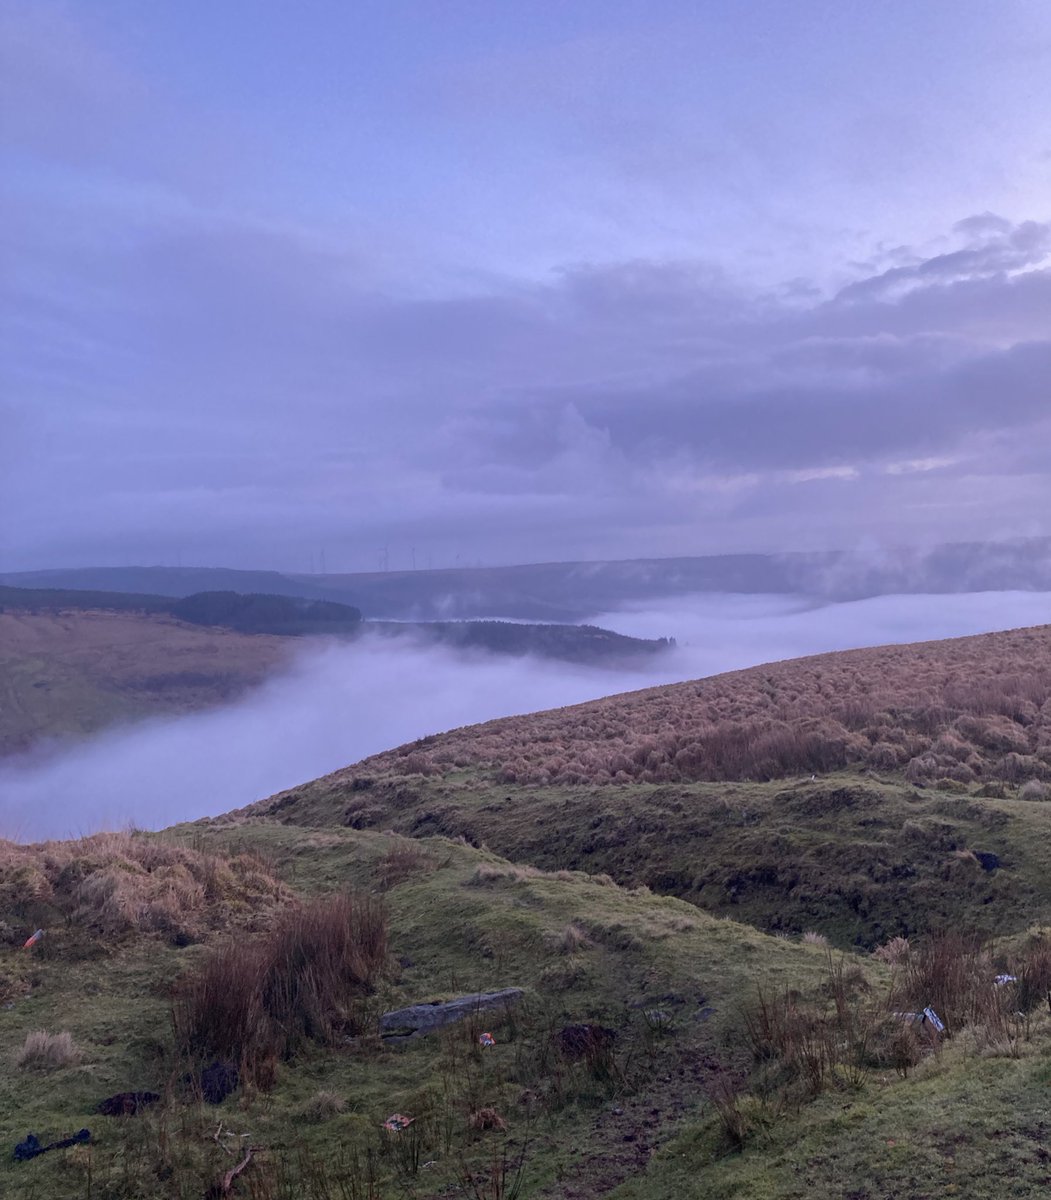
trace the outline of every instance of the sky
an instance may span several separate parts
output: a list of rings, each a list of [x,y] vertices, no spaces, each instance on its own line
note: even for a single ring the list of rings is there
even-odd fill
[[[603,624],[628,634],[677,637],[675,650],[632,669],[577,665],[545,659],[476,653],[374,637],[304,649],[293,666],[238,702],[176,718],[161,718],[105,731],[75,746],[43,748],[36,756],[0,760],[0,838],[23,841],[85,835],[103,829],[154,828],[229,811],[422,736],[497,717],[562,706],[621,692],[798,656],[852,647],[965,635],[1048,622],[1051,593],[988,592],[950,596],[908,595],[822,605],[787,596],[707,595],[675,597],[600,616]]]
[[[796,0],[578,0],[557,4],[527,0],[308,0],[0,1],[0,569],[153,562],[308,570],[322,558],[330,571],[542,561],[991,539],[1051,534],[1051,7],[1043,0]]]

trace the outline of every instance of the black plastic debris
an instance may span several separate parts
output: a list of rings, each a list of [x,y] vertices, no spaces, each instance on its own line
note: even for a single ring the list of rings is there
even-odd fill
[[[592,1058],[609,1052],[617,1038],[616,1031],[602,1026],[591,1024],[577,1024],[564,1027],[557,1036],[558,1045],[564,1057],[572,1061]]]
[[[145,1108],[159,1101],[161,1095],[148,1091],[129,1091],[115,1094],[99,1102],[95,1111],[101,1115],[114,1116],[127,1116],[136,1115]]]
[[[239,1084],[239,1075],[237,1067],[230,1063],[215,1061],[202,1071],[200,1079],[201,1093],[204,1100],[211,1104],[218,1104],[235,1091]]]
[[[24,1141],[17,1144],[13,1156],[16,1161],[26,1161],[53,1150],[66,1148],[91,1141],[91,1135],[89,1130],[85,1128],[70,1137],[44,1145],[35,1134],[29,1133]]]

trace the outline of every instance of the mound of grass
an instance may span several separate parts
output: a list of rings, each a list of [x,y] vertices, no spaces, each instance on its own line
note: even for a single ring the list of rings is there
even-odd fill
[[[208,930],[234,923],[251,923],[290,894],[257,856],[246,854],[214,854],[138,833],[104,833],[77,840],[26,845],[0,841],[0,915],[9,941],[21,941],[38,926],[46,929],[39,953],[46,953],[56,935],[60,940],[71,925],[94,938],[112,939],[140,933],[162,935],[176,941],[194,940]]]
[[[499,784],[466,769],[451,777],[376,778],[369,788],[350,789],[330,776],[226,821],[288,820],[306,824],[385,828],[416,837],[422,847],[434,835],[463,837],[535,869],[584,871],[682,898],[710,912],[748,922],[770,932],[821,934],[840,946],[874,947],[891,939],[960,926],[988,933],[1011,931],[1051,918],[1051,901],[1044,882],[1051,867],[1051,818],[1045,805],[912,787],[898,780],[846,773],[787,782],[543,786]]]
[[[39,1030],[28,1033],[16,1057],[16,1066],[23,1070],[48,1072],[73,1065],[80,1061],[81,1053],[75,1044],[71,1034],[67,1031],[56,1034]]]
[[[189,1059],[204,1062],[213,1059],[237,1063],[241,1075],[267,1087],[272,1081],[274,1060],[289,1059],[308,1040],[331,1045],[337,1037],[359,1033],[368,1015],[361,1011],[361,999],[371,993],[387,964],[387,921],[382,907],[371,897],[343,892],[296,905],[280,915],[267,932],[250,939],[241,938],[218,945],[178,984],[173,1016],[177,1048]]]

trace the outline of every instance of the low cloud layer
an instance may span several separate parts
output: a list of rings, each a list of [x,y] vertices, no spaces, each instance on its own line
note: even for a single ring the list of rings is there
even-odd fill
[[[599,617],[602,623],[628,634],[677,637],[677,651],[639,671],[612,671],[539,660],[456,654],[441,648],[367,639],[349,646],[305,654],[293,670],[236,704],[219,710],[117,730],[49,759],[0,765],[0,836],[25,840],[68,836],[132,824],[148,829],[224,812],[426,734],[502,716],[570,704],[609,694],[827,650],[955,636],[1051,621],[1051,595],[1039,593],[984,593],[971,595],[890,597],[820,607],[788,596],[692,596]]]

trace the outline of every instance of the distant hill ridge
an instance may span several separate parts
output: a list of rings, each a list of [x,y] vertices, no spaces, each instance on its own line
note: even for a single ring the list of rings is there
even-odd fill
[[[672,558],[331,574],[288,574],[220,568],[138,567],[98,567],[0,574],[0,582],[23,587],[71,588],[181,596],[202,591],[229,590],[332,600],[357,606],[367,618],[433,620],[499,617],[534,621],[579,622],[627,603],[675,595],[710,592],[796,594],[835,599],[855,599],[891,593],[946,593],[993,590],[1051,590],[1051,538],[1034,538],[992,543],[956,543],[929,548],[770,554],[731,554]]]
[[[39,588],[34,589],[0,586],[0,611],[9,608],[20,611],[43,612],[63,610],[102,610],[169,615],[196,625],[227,628],[239,631],[291,636],[307,634],[354,631],[361,625],[361,612],[355,608],[331,601],[292,596],[228,591],[206,591],[175,599],[163,595]]]
[[[629,667],[669,647],[667,639],[644,640],[589,626],[474,621],[434,623],[364,622],[357,609],[327,600],[229,592],[204,592],[181,598],[144,594],[0,586],[0,755],[25,750],[43,738],[90,734],[114,723],[151,714],[191,712],[234,699],[289,663],[297,637],[317,636],[350,640],[364,633],[493,654],[544,657],[601,667]]]
[[[150,594],[0,586],[0,611],[39,613],[105,611],[169,616],[192,624],[249,633],[288,636],[360,633],[366,626],[370,632],[399,637],[414,635],[428,642],[511,655],[535,654],[579,662],[614,661],[662,651],[674,645],[674,638],[639,639],[590,625],[560,624],[535,624],[490,620],[430,622],[380,621],[364,622],[358,609],[328,600],[227,591],[195,593],[182,599]]]

